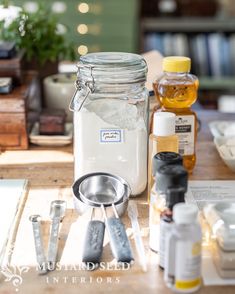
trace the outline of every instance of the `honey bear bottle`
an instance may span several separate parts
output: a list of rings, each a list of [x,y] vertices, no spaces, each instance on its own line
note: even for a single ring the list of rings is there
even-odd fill
[[[197,133],[197,118],[195,112],[191,110],[191,105],[196,102],[199,82],[197,77],[189,73],[191,66],[191,58],[180,56],[171,56],[163,58],[163,75],[153,83],[154,92],[157,99],[161,106],[161,111],[172,112],[176,114],[176,133],[179,138],[179,152],[183,157],[183,163],[185,168],[191,173],[196,163],[196,154],[195,149]]]

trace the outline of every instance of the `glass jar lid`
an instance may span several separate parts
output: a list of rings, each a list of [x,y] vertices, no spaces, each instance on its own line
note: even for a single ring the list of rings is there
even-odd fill
[[[147,73],[147,65],[144,59],[140,55],[136,54],[120,52],[101,52],[97,53],[90,53],[85,55],[80,58],[80,62],[78,64],[78,78],[84,81],[88,80],[99,83],[111,84],[118,83],[116,84],[145,82]]]

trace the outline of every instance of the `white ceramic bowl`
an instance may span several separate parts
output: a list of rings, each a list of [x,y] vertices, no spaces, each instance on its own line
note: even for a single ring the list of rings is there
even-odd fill
[[[235,157],[230,156],[224,152],[223,153],[223,148],[222,150],[221,146],[226,144],[227,141],[232,139],[233,140],[235,141],[235,137],[216,137],[218,138],[214,138],[214,142],[218,152],[220,155],[220,156],[224,162],[230,169],[231,170],[235,172]]]
[[[223,137],[230,137],[235,136],[235,121],[227,121],[219,120],[217,121],[213,121],[209,123],[209,127],[212,134],[214,138]]]

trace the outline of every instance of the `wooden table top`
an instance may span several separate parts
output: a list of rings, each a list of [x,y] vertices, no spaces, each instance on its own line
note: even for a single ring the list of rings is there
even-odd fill
[[[44,243],[48,241],[49,227],[49,210],[50,202],[55,199],[65,199],[67,203],[67,212],[60,231],[59,251],[58,255],[63,265],[70,264],[74,265],[79,261],[81,249],[81,238],[87,217],[79,217],[73,207],[71,188],[73,181],[73,153],[72,146],[60,148],[46,148],[31,146],[29,150],[23,151],[8,151],[0,154],[0,178],[24,178],[29,180],[29,191],[16,236],[14,251],[10,257],[11,266],[16,264],[15,275],[21,271],[20,275],[22,279],[17,287],[13,285],[13,275],[10,281],[2,281],[0,285],[0,294],[19,293],[59,293],[93,293],[109,293],[172,293],[165,285],[163,281],[163,274],[156,264],[157,256],[148,249],[148,207],[145,193],[134,199],[137,201],[140,218],[139,220],[148,260],[148,269],[146,273],[142,272],[135,249],[129,220],[127,216],[123,217],[136,259],[135,263],[130,270],[99,270],[88,272],[75,267],[55,271],[43,276],[38,275],[34,268],[24,272],[22,265],[32,266],[36,264],[31,224],[29,224],[28,218],[30,214],[41,213],[43,220],[42,228]],[[223,114],[213,111],[198,111],[198,116],[201,121],[201,129],[198,136],[197,153],[197,162],[194,172],[189,178],[195,180],[235,180],[235,174],[230,171],[221,160],[214,146],[208,126],[209,121],[220,119],[229,120],[235,119],[235,115]],[[234,293],[235,287],[229,286],[224,287],[216,286],[212,287],[202,287],[199,293],[218,294],[225,290],[229,294]],[[105,242],[103,260],[109,263],[112,259],[110,249]]]

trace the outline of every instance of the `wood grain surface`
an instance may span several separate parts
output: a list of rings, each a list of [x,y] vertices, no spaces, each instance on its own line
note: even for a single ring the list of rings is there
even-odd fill
[[[8,254],[11,249],[12,241],[14,242],[17,233],[17,229],[21,216],[27,196],[27,180],[20,180],[12,179],[8,180],[0,179],[0,195],[5,195],[7,196],[4,201],[4,205],[0,205],[0,232],[1,230],[0,239],[0,267],[9,262],[8,258]]]
[[[21,273],[22,283],[17,286],[13,286],[13,280],[0,283],[0,294],[21,293],[27,294],[48,293],[127,293],[160,293],[165,294],[172,293],[165,285],[163,281],[163,274],[157,265],[158,256],[148,249],[148,207],[145,193],[135,198],[139,212],[139,220],[148,260],[148,270],[145,274],[141,268],[135,248],[130,222],[126,214],[123,218],[131,243],[134,252],[135,262],[131,269],[127,270],[102,269],[91,272],[84,271],[79,268],[86,224],[89,219],[89,213],[79,217],[73,206],[71,187],[73,180],[73,153],[72,146],[54,149],[31,146],[30,150],[22,151],[8,151],[0,154],[0,178],[25,178],[29,180],[30,187],[28,196],[19,226],[15,242],[15,249],[11,257],[11,266],[15,265],[15,273],[12,267],[12,272],[17,274],[23,266],[31,266],[29,270]],[[44,246],[46,253],[50,224],[49,212],[50,202],[55,199],[65,199],[67,203],[67,212],[60,229],[60,234],[58,258],[63,266],[63,270],[57,270],[40,277],[34,267],[36,262],[31,223],[28,220],[29,216],[34,213],[41,214],[43,219],[42,226]],[[197,165],[190,179],[198,180],[203,179],[208,180],[223,179],[235,180],[235,175],[224,165],[215,148],[207,125],[209,121],[217,119],[235,119],[235,115],[226,115],[211,111],[197,112],[201,122],[201,129],[198,136],[197,153]],[[217,286],[215,287],[202,287],[199,292],[203,294],[219,294],[225,291],[229,294],[234,294],[235,287],[229,286],[223,287]],[[102,260],[113,266],[113,259],[110,249],[107,236],[105,236],[104,252]]]
[[[29,112],[38,111],[31,108],[32,103],[38,99],[37,95],[35,93],[36,89],[37,73],[33,71],[29,71],[24,74],[24,84],[14,87],[10,94],[0,94],[0,147],[4,150],[24,150],[28,148],[28,132],[30,121],[29,116]],[[37,107],[38,101],[34,107]]]

